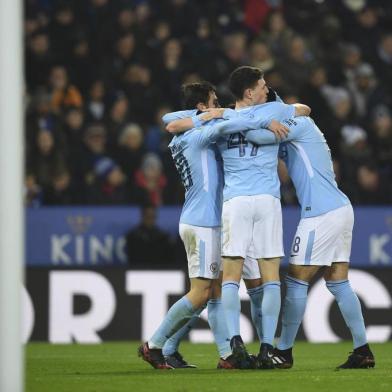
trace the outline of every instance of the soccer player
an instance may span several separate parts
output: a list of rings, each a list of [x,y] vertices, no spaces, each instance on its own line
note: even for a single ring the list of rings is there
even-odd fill
[[[262,293],[262,285],[259,268],[257,262],[249,258],[245,260],[242,277],[246,285],[248,294],[250,298],[252,320],[257,332],[260,342],[262,341],[261,309]],[[167,124],[167,129],[172,132],[181,132],[193,127],[195,124],[199,125],[216,117],[220,118],[226,109],[213,109],[209,112],[202,113],[198,112],[198,108],[193,110],[186,110],[167,114],[163,117],[163,121]],[[180,363],[175,359],[181,356],[178,352],[178,347],[181,339],[192,327],[197,321],[199,317],[193,317],[189,322],[167,341],[163,348],[163,353],[168,363],[175,367],[179,367],[185,364],[180,357]],[[206,102],[206,87],[211,86],[207,83],[195,83],[186,86],[184,90],[184,97],[188,107],[203,108],[207,106],[209,108],[217,106],[217,102],[211,101],[202,107],[199,102]],[[215,318],[215,313],[221,314],[221,307],[220,292],[216,291],[215,299],[211,299],[208,304],[208,312],[209,318]],[[271,121],[270,128],[279,138],[284,137],[287,133],[286,128],[276,121]],[[228,361],[222,353],[222,349],[220,349],[220,360],[218,366],[220,368],[226,368],[233,367],[233,362],[230,357]],[[224,187],[220,186],[220,194]],[[220,281],[223,279],[220,275]]]
[[[283,255],[282,222],[280,199],[280,184],[277,172],[277,157],[278,149],[276,145],[267,145],[261,148],[251,143],[241,134],[235,134],[220,140],[217,143],[223,159],[225,180],[223,209],[222,213],[223,229],[222,251],[223,261],[223,273],[222,300],[230,334],[232,351],[235,357],[241,358],[247,355],[240,333],[239,326],[240,302],[238,294],[239,282],[245,257],[251,257],[258,261],[263,284],[263,297],[261,305],[263,340],[258,357],[258,366],[263,369],[273,368],[271,357],[273,353],[273,342],[280,310],[280,284],[279,273],[280,259]],[[238,67],[230,76],[229,87],[236,99],[236,109],[243,115],[268,124],[273,119],[281,121],[299,114],[307,114],[308,107],[301,106],[296,107],[290,105],[271,103],[260,105],[266,102],[268,90],[262,72],[256,67]]]
[[[294,118],[282,121],[290,130],[287,138],[280,146],[280,156],[285,162],[294,185],[301,208],[301,218],[292,244],[289,269],[286,279],[287,291],[283,306],[281,337],[274,352],[273,361],[277,368],[291,368],[293,364],[292,350],[297,332],[305,311],[309,283],[319,269],[325,267],[324,277],[328,290],[334,295],[345,322],[352,334],[354,351],[338,369],[370,368],[375,366],[375,360],[367,342],[366,333],[361,307],[357,296],[350,286],[348,275],[354,217],[352,206],[346,195],[338,189],[335,179],[330,152],[324,136],[312,119],[307,117]],[[258,145],[271,142],[275,135],[266,130],[254,130],[246,133],[247,139]],[[245,121],[244,127],[250,125]]]
[[[281,214],[279,182],[277,174],[277,145],[267,146],[261,149],[247,141],[243,134],[238,133],[217,139],[217,145],[223,157],[225,182],[223,211],[222,215],[223,225],[223,277],[222,300],[230,336],[232,352],[237,361],[245,361],[248,355],[240,335],[239,327],[240,303],[238,292],[244,261],[248,257],[258,261],[263,281],[263,296],[261,304],[263,342],[261,346],[258,360],[260,368],[272,368],[273,343],[280,307],[279,260],[283,255]],[[232,73],[229,83],[230,88],[236,99],[236,108],[241,115],[260,123],[262,118],[264,126],[268,126],[272,119],[280,120],[302,114],[308,114],[311,110],[305,105],[292,106],[278,103],[259,105],[266,102],[268,90],[260,70],[253,67],[240,67]]]
[[[180,220],[180,235],[184,243],[187,254],[189,274],[191,285],[191,290],[170,308],[165,319],[149,341],[140,346],[138,351],[140,356],[155,368],[166,369],[180,366],[173,366],[163,357],[162,349],[169,338],[179,331],[189,319],[199,315],[210,296],[213,281],[218,279],[220,271],[220,252],[222,191],[223,177],[215,145],[211,143],[222,135],[240,131],[236,122],[224,121],[219,124],[195,128],[183,134],[175,136],[169,146],[185,189],[185,201]],[[244,367],[249,365],[249,357],[242,365],[230,360],[231,351],[227,341],[228,335],[226,331],[222,309],[217,298],[208,303],[209,321],[213,331],[223,363],[217,366],[224,367]],[[208,92],[208,102],[202,101],[197,109],[202,109],[212,105],[216,98],[215,90],[209,83],[203,83],[201,88]],[[182,362],[182,357],[176,359]]]

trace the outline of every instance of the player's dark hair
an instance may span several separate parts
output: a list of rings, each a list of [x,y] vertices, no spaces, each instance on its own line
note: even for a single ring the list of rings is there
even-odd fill
[[[229,88],[231,92],[237,100],[243,99],[243,96],[246,89],[253,88],[257,84],[258,80],[262,79],[264,75],[262,71],[258,68],[249,66],[241,66],[234,70],[231,74],[229,78]]]
[[[210,93],[216,93],[216,88],[210,83],[206,81],[197,82],[182,85],[183,100],[185,109],[192,109],[196,108],[197,104],[202,103],[206,105],[208,104]]]

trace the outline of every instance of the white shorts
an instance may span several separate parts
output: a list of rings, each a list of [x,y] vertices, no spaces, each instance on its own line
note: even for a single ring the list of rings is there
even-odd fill
[[[310,265],[329,266],[334,262],[349,262],[350,258],[354,217],[352,205],[346,205],[346,206],[330,211],[322,215],[315,217],[301,219],[296,232],[291,249],[290,263],[298,265]]]
[[[188,261],[188,266],[189,278],[199,278],[217,279],[219,276],[221,261],[221,227],[202,227],[185,224],[179,224],[179,233],[185,247]]]
[[[255,259],[280,257],[284,256],[283,245],[282,216],[280,200],[270,195],[256,195],[254,196],[241,196],[233,198],[223,203],[222,219],[223,223],[222,232],[222,255],[230,257],[240,257],[245,258],[248,256]]]
[[[251,280],[256,279],[260,279],[261,277],[260,271],[258,263],[258,260],[250,257],[246,257],[244,261],[243,267],[242,278]],[[223,263],[221,263],[221,271],[223,271]]]
[[[258,279],[261,277],[260,272],[259,265],[257,259],[255,259],[250,257],[246,257],[244,261],[242,277],[244,279],[250,279],[248,280]]]

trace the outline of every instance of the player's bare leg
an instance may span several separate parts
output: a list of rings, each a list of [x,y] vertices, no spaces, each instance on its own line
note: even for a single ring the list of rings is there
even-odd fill
[[[248,289],[256,288],[260,286],[262,283],[262,279],[260,278],[256,279],[243,279],[246,287]]]
[[[191,286],[189,291],[186,296],[192,304],[194,308],[200,308],[204,306],[207,302],[209,298],[212,285],[212,280],[203,278],[191,278],[190,281]]]
[[[326,269],[324,276],[328,290],[334,295],[340,310],[348,328],[349,328],[353,339],[353,351],[349,356],[346,362],[336,368],[338,369],[374,368],[375,364],[374,357],[367,342],[366,331],[359,299],[351,287],[348,278],[348,274],[349,266],[348,262],[336,262]]]
[[[312,265],[307,266],[290,264],[289,266],[288,275],[289,276],[296,279],[304,281],[309,283],[316,274],[321,267],[319,266],[310,266]]]
[[[235,281],[238,283],[240,282],[242,274],[244,259],[240,257],[222,257],[223,267],[223,284],[227,281]]]

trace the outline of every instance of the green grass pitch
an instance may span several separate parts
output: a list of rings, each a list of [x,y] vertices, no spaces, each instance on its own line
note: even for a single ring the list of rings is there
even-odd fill
[[[154,369],[135,355],[138,343],[120,342],[95,345],[51,345],[44,343],[31,343],[26,346],[26,392],[128,392],[147,391],[158,392],[217,391],[221,392],[232,391],[254,391],[261,392],[288,391],[337,392],[392,391],[392,343],[380,344],[373,344],[372,348],[376,357],[376,368],[368,370],[348,370],[334,371],[335,366],[344,361],[351,348],[351,343],[321,344],[297,343],[294,353],[295,365],[291,370],[216,370],[217,356],[214,345],[183,343],[180,350],[188,361],[198,365],[198,369],[188,369],[161,371]],[[248,345],[249,352],[257,352],[257,344]]]

